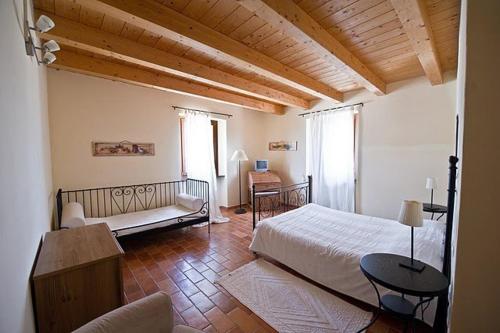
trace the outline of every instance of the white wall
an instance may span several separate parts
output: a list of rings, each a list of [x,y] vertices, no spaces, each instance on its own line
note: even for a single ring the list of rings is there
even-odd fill
[[[48,73],[49,106],[53,163],[54,188],[82,188],[92,186],[117,185],[180,179],[180,138],[178,113],[173,111],[171,106],[175,105],[226,113],[234,115],[227,122],[227,158],[229,159],[233,151],[240,148],[244,149],[252,160],[257,157],[265,145],[262,124],[266,117],[262,112],[253,111],[189,96],[140,87],[98,78],[50,69]],[[91,153],[91,141],[126,141],[155,142],[156,155],[152,157],[93,157]],[[236,163],[227,160],[227,176],[218,180],[222,206],[238,204],[238,184]],[[243,176],[243,194],[246,199],[247,177]],[[242,166],[246,170],[252,165],[251,161]]]
[[[498,264],[500,251],[500,225],[496,208],[500,201],[499,189],[500,185],[500,143],[499,134],[500,114],[498,110],[498,87],[500,60],[498,54],[500,50],[500,22],[497,17],[500,10],[500,2],[496,1],[462,1],[460,40],[458,90],[458,111],[462,125],[459,132],[460,142],[458,192],[454,226],[456,246],[452,264],[455,268],[450,332],[497,332],[500,325],[500,268]]]
[[[401,201],[408,198],[429,201],[429,194],[425,188],[426,176],[437,177],[438,189],[435,193],[435,202],[445,204],[447,183],[447,157],[453,153],[454,139],[455,80],[452,75],[446,75],[447,83],[432,87],[425,77],[400,82],[388,85],[388,94],[384,96],[376,96],[364,90],[346,94],[346,104],[364,102],[365,104],[360,116],[358,194],[357,211],[369,215],[390,218],[397,217]],[[286,183],[302,181],[305,173],[305,119],[296,115],[304,111],[291,109],[284,117],[266,116],[268,141],[285,140],[298,141],[298,152],[266,152],[271,168],[279,171]],[[311,109],[316,110],[332,107],[332,103],[322,102]]]
[[[2,288],[0,300],[0,332],[34,332],[34,323],[29,285],[29,277],[42,234],[50,229],[53,197],[51,182],[49,141],[48,129],[45,67],[38,67],[34,59],[25,55],[22,27],[22,1],[0,1],[0,21],[2,25],[0,32],[0,41],[9,47],[2,47],[0,58],[0,185],[2,191],[0,203],[0,284]]]

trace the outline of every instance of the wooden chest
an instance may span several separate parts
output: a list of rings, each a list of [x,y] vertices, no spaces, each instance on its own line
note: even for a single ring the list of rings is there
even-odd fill
[[[263,191],[272,189],[276,189],[282,186],[282,183],[280,177],[276,173],[271,171],[263,172],[250,171],[248,174],[249,196],[249,201],[252,205],[252,186],[255,185],[255,191]]]
[[[56,231],[46,233],[36,265],[33,277],[34,301],[36,312],[39,332],[70,332],[101,315],[121,306],[123,302],[123,294],[120,261],[123,255],[123,251],[105,223]]]

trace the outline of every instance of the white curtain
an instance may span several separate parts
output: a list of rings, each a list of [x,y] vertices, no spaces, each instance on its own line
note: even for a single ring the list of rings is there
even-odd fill
[[[208,115],[203,113],[191,111],[185,112],[184,129],[184,134],[185,170],[189,178],[204,180],[209,183],[210,221],[214,223],[220,223],[227,222],[230,220],[222,216],[217,199],[217,182],[214,158],[213,133],[210,119]]]
[[[346,107],[346,108],[329,112],[313,114],[307,120],[306,157],[306,173],[312,175],[312,198],[315,203],[335,209],[354,213],[355,205],[355,144],[354,121],[354,107]]]

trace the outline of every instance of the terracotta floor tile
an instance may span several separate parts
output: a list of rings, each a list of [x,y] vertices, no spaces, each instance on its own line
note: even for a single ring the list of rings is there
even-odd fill
[[[194,283],[196,283],[202,281],[204,278],[204,276],[194,269],[191,269],[184,272],[184,274]]]
[[[163,280],[157,283],[157,284],[160,289],[161,290],[165,291],[170,295],[179,291],[181,290],[177,287],[177,285],[169,278],[167,278]]]
[[[230,297],[221,292],[219,292],[209,297],[217,306],[219,308],[225,313],[227,313],[234,309],[237,305],[232,301]]]
[[[177,311],[181,312],[193,306],[193,305],[189,299],[189,298],[185,296],[182,292],[178,292],[171,295],[172,301],[173,304]]]
[[[195,294],[199,292],[200,291],[196,286],[196,285],[192,283],[189,279],[186,279],[175,283],[177,284],[177,285],[182,291],[186,296],[190,296]]]
[[[210,296],[215,294],[219,291],[218,290],[212,283],[205,279],[197,283],[196,284],[196,285],[205,295]]]
[[[255,320],[248,314],[239,308],[236,308],[228,313],[228,316],[243,332],[248,333],[260,332],[264,330],[258,323],[256,320]]]
[[[225,269],[226,269],[223,265],[218,262],[214,260],[211,261],[206,263],[207,266],[215,272],[217,273],[223,271]]]
[[[220,275],[210,269],[201,273],[206,279],[212,283],[214,283],[219,277],[220,279]]]
[[[231,321],[227,315],[221,311],[218,307],[214,307],[214,308],[205,313],[205,316],[216,329],[219,332],[227,332],[235,327],[235,323]]]
[[[182,260],[179,261],[175,263],[176,267],[182,272],[188,271],[188,270],[192,269],[191,265],[189,265],[186,261]]]
[[[181,281],[187,279],[187,278],[181,271],[176,268],[172,268],[172,269],[168,271],[168,275],[176,282]]]
[[[193,295],[189,297],[191,301],[200,311],[204,313],[213,308],[215,305],[206,295],[201,292],[198,293]]]
[[[198,329],[203,329],[209,325],[209,322],[203,315],[196,307],[192,307],[180,313],[182,314],[181,315],[184,319],[185,320],[187,325]]]
[[[209,267],[202,262],[198,260],[197,260],[190,263],[192,267],[198,271],[200,273],[205,271],[209,269]]]

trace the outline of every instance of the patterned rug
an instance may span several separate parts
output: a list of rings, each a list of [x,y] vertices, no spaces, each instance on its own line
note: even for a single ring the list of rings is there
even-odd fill
[[[236,298],[271,326],[279,332],[321,333],[325,332],[356,332],[369,322],[371,314],[297,277],[262,259],[257,259],[220,278],[217,282]]]

